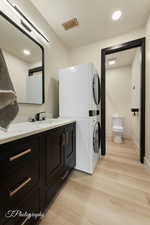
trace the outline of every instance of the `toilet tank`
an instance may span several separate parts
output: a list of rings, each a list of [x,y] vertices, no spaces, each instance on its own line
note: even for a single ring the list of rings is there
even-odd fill
[[[120,116],[113,116],[112,119],[112,127],[122,127],[123,129],[123,124],[124,118]]]

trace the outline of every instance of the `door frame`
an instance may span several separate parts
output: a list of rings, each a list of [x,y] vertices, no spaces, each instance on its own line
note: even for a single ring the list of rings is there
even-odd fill
[[[106,154],[106,65],[105,67],[106,61],[106,55],[134,48],[139,47],[141,48],[142,57],[141,72],[141,105],[140,124],[140,159],[141,163],[144,163],[145,151],[145,79],[145,64],[146,66],[145,57],[145,43],[146,41],[145,36],[144,38],[138,39],[121,44],[114,46],[102,49],[101,52],[101,147],[102,155],[105,156]]]

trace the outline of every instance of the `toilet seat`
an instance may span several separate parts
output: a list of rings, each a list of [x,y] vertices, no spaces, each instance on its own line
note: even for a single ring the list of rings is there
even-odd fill
[[[124,126],[124,122],[123,124],[124,118],[122,117],[117,115],[117,116],[112,117],[112,134],[113,142],[117,144],[122,144],[123,142]]]
[[[118,132],[123,133],[124,130],[123,127],[120,126],[116,126],[112,128],[113,133],[114,132]]]

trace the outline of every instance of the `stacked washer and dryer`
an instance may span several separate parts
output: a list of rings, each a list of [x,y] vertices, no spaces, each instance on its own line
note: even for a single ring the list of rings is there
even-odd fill
[[[84,64],[76,66],[60,70],[59,75],[59,107],[60,117],[65,118],[70,118],[76,120],[77,124],[76,131],[76,169],[91,174],[94,172],[97,162],[99,159],[101,154],[100,147],[100,139],[101,135],[100,133],[101,129],[100,122],[100,79],[98,74],[93,64]]]

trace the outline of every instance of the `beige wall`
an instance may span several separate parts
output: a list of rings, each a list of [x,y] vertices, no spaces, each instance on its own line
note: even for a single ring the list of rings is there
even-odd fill
[[[20,109],[19,114],[16,121],[24,120],[38,112],[42,111],[46,111],[50,113],[54,116],[58,116],[58,69],[64,67],[68,66],[69,57],[68,56],[68,51],[64,44],[59,40],[54,31],[53,31],[45,20],[29,0],[28,1],[20,0],[14,0],[20,7],[27,17],[31,19],[34,24],[45,34],[52,43],[53,44],[45,45],[47,44],[41,42],[45,49],[45,89],[46,87],[45,93],[46,95],[45,104],[40,106],[36,105],[20,104]]]
[[[79,48],[73,49],[70,52],[70,65],[72,66],[78,64],[84,63],[88,63],[90,62],[94,63],[100,73],[101,63],[101,49],[104,48],[119,44],[136,39],[140,38],[145,36],[145,29],[141,29],[141,30],[136,31],[111,39],[107,39],[103,41],[98,42],[85,46]]]
[[[141,93],[140,94],[141,86],[141,52],[140,48],[138,48],[134,59],[132,64],[131,71],[131,108],[137,108],[140,110],[141,105],[140,101],[140,97]],[[132,138],[134,142],[137,146],[139,149],[140,139],[140,112],[135,116],[131,115],[131,132]]]
[[[146,28],[146,164],[148,164],[150,168],[150,17],[149,17]]]
[[[130,138],[131,136],[131,130],[130,119],[131,115],[130,110],[131,105],[130,96],[130,92],[131,72],[131,66],[111,69],[106,70],[106,122],[107,126],[106,131],[107,136],[112,136],[112,116],[116,115],[123,116],[124,118],[124,137],[126,138]]]
[[[24,61],[15,56],[14,56],[6,51],[3,50],[4,57],[6,62],[9,73],[10,76],[15,90],[17,95],[17,98],[18,102],[25,102],[26,100],[26,88],[27,76],[27,72],[29,68],[29,65]],[[21,78],[21,80],[19,79]],[[20,76],[21,74],[21,77]]]
[[[41,104],[42,100],[42,72],[40,72],[36,73],[36,76],[28,76],[29,69],[33,68],[37,66],[41,66],[41,62],[40,61],[36,63],[32,64],[30,64],[27,62],[9,53],[5,50],[3,50],[4,57],[6,62],[10,77],[12,81],[17,97],[18,104],[19,103],[34,103]]]
[[[139,147],[140,141],[140,113],[136,114],[136,116],[132,116],[134,115],[131,113],[131,108],[139,108],[140,110],[140,92],[141,64],[141,54],[140,49],[137,49],[137,52],[133,61],[132,65],[129,66],[112,69],[108,69],[106,72],[106,114],[107,126],[106,133],[108,137],[113,135],[112,134],[112,116],[115,115],[119,115],[124,117],[124,137],[127,138],[131,138],[135,144]]]

